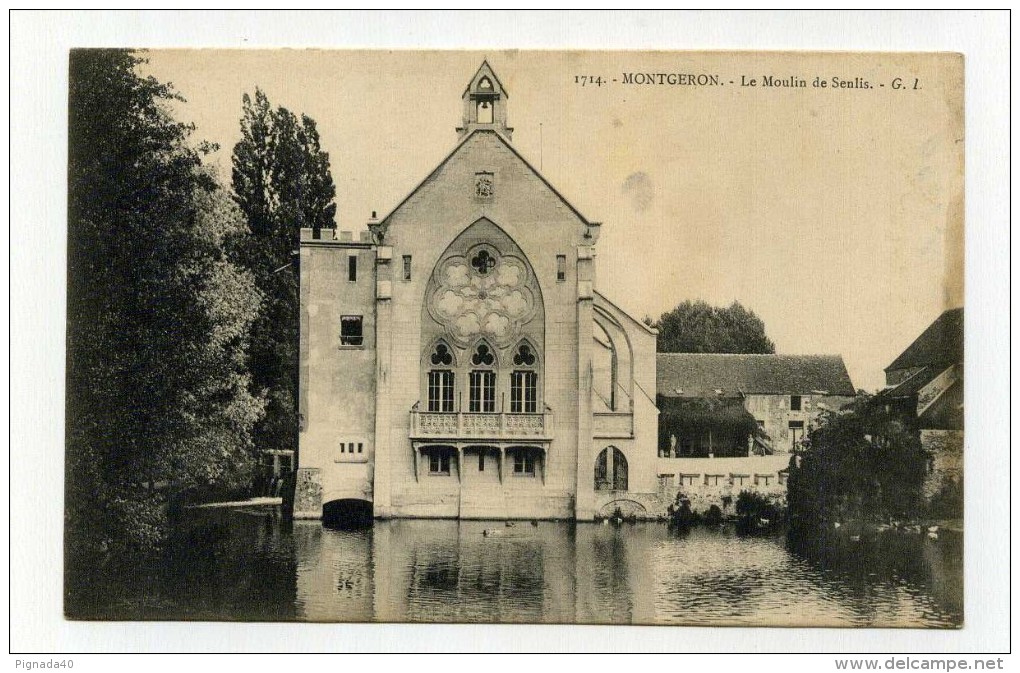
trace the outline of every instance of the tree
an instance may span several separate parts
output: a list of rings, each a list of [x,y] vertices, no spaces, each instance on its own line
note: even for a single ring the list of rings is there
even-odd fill
[[[244,483],[253,468],[251,429],[264,410],[262,402],[251,394],[246,365],[249,332],[260,302],[252,277],[227,259],[226,246],[246,226],[239,212],[188,143],[192,128],[173,119],[166,104],[181,97],[168,85],[137,75],[138,57],[125,50],[75,50],[70,56],[68,264],[66,543],[69,578],[116,558],[127,561],[158,548],[167,534],[167,504],[174,494],[198,485]]]
[[[659,330],[657,348],[658,352],[695,353],[775,353],[775,347],[772,341],[767,337],[764,324],[756,314],[736,302],[725,308],[712,306],[703,300],[693,301],[687,300],[663,315],[651,325]]]
[[[874,404],[869,396],[863,394],[851,405],[838,412],[826,412],[817,426],[810,432],[804,448],[792,459],[788,487],[788,503],[791,516],[801,523],[875,521],[890,517],[912,518],[921,512],[921,491],[926,469],[926,459],[917,431],[904,424],[901,419],[887,411],[884,405]]]
[[[267,396],[267,413],[257,427],[256,444],[261,449],[296,448],[298,428],[297,407],[298,365],[299,287],[293,264],[301,227],[311,228],[316,232],[335,227],[335,188],[330,172],[329,155],[322,151],[315,122],[305,115],[299,119],[284,107],[273,109],[264,93],[257,89],[253,98],[245,94],[242,101],[241,139],[233,149],[232,183],[234,199],[247,220],[249,233],[235,248],[236,257],[252,274],[265,300],[254,325],[250,358],[253,392]]]

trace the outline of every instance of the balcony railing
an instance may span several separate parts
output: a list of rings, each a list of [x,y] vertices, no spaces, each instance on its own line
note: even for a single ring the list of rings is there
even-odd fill
[[[542,413],[484,413],[462,412],[424,412],[411,409],[411,437],[415,439],[448,439],[452,440],[501,439],[548,440],[552,438],[552,412],[548,410]]]

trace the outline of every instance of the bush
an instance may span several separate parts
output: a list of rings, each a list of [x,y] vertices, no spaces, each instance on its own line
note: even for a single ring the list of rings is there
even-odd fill
[[[750,491],[742,491],[738,496],[736,504],[736,511],[738,518],[738,532],[758,532],[771,531],[782,525],[785,518],[785,510],[770,498]]]
[[[938,519],[951,519],[962,518],[964,514],[964,498],[962,481],[946,481],[930,501],[927,507],[927,517]]]
[[[674,503],[669,506],[667,511],[669,516],[670,525],[677,528],[684,529],[689,528],[698,522],[699,518],[695,512],[691,509],[690,501],[682,492],[678,492]]]

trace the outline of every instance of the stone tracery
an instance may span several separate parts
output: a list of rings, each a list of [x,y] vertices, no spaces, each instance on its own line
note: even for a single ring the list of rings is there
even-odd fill
[[[533,317],[535,310],[535,293],[532,287],[534,280],[525,262],[513,255],[501,255],[491,246],[481,245],[468,250],[464,255],[452,256],[441,263],[436,275],[437,283],[428,300],[429,312],[444,328],[449,337],[461,347],[478,336],[489,338],[500,348],[505,348],[520,334],[522,326]]]

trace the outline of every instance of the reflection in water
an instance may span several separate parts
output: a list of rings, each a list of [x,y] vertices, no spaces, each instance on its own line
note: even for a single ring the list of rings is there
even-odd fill
[[[195,513],[162,563],[128,576],[109,577],[102,591],[69,591],[68,615],[87,618],[307,620],[311,621],[620,623],[726,625],[784,625],[953,627],[962,624],[962,535],[945,532],[936,541],[917,535],[887,535],[853,544],[841,538],[790,541],[783,537],[738,537],[731,528],[696,529],[680,536],[657,524],[608,525],[553,523],[507,527],[493,522],[404,520],[380,522],[360,530],[334,530],[306,520],[288,524],[271,515],[222,510]]]

